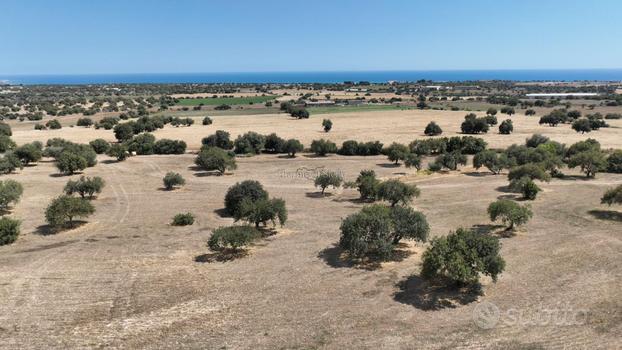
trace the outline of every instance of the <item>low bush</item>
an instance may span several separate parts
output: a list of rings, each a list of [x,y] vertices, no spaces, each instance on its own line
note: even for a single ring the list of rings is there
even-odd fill
[[[176,226],[183,226],[192,225],[194,222],[194,215],[190,213],[179,213],[174,216],[171,225]]]

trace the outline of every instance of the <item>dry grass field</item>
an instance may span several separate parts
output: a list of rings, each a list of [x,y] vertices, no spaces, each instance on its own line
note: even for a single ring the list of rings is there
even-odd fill
[[[53,348],[340,349],[349,348],[372,349],[619,349],[622,330],[622,209],[599,205],[603,191],[622,182],[622,174],[601,174],[589,181],[580,176],[551,180],[533,204],[534,218],[513,236],[500,238],[507,267],[496,283],[483,279],[484,295],[472,301],[453,291],[429,285],[418,277],[424,245],[402,244],[398,259],[375,266],[351,266],[339,259],[337,248],[340,220],[364,206],[354,189],[340,189],[320,198],[311,179],[298,175],[321,168],[343,172],[345,179],[354,179],[361,169],[374,169],[379,176],[417,184],[423,193],[412,205],[426,215],[434,238],[462,226],[501,236],[502,228],[490,222],[485,209],[493,200],[515,196],[505,191],[508,177],[466,167],[457,172],[427,175],[408,168],[390,166],[385,157],[299,156],[294,159],[265,155],[238,159],[238,170],[223,176],[209,176],[192,168],[194,156],[139,156],[117,163],[104,156],[84,174],[103,177],[107,185],[95,203],[97,212],[76,229],[48,235],[43,213],[50,200],[60,194],[69,176],[57,176],[53,162],[44,161],[7,176],[23,183],[24,196],[12,213],[23,220],[21,236],[15,243],[0,248],[0,348]],[[296,121],[281,114],[215,116],[213,125],[202,126],[198,117],[193,127],[166,127],[153,133],[158,138],[184,139],[192,152],[200,146],[200,139],[221,128],[234,136],[247,131],[299,138],[307,147],[313,139],[327,138],[339,144],[346,139],[407,143],[422,136],[426,124],[434,119],[444,130],[443,136],[457,135],[465,112],[407,110],[323,115]],[[259,180],[272,195],[286,200],[289,213],[287,225],[251,247],[247,256],[230,261],[214,261],[206,244],[212,229],[234,221],[220,215],[226,188],[244,179]],[[514,134],[500,136],[495,129],[482,137],[495,149],[522,142],[534,132],[568,144],[593,136],[606,148],[622,148],[622,120],[609,121],[612,127],[581,136],[565,124],[554,128],[538,125],[538,117],[514,116]],[[76,127],[36,132],[28,122],[12,124],[14,140],[19,144],[56,137],[84,143],[99,137],[113,141],[113,132]],[[502,314],[492,329],[479,328],[473,318],[492,302]],[[162,178],[167,171],[181,172],[187,184],[177,191],[162,191]],[[197,215],[194,226],[170,227],[172,215],[188,211]],[[330,117],[335,125],[329,134],[321,131],[321,119]],[[65,126],[76,122],[70,117],[61,119]],[[563,169],[566,174],[579,175],[577,171]]]

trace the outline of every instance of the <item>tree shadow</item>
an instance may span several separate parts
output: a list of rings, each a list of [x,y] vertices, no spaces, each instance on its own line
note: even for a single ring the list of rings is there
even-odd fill
[[[374,200],[368,199],[363,199],[359,197],[357,198],[335,198],[331,200],[339,203],[348,202],[355,204],[365,204],[374,203]]]
[[[403,243],[398,243],[395,248],[391,257],[387,259],[381,259],[376,256],[371,256],[360,259],[356,259],[352,258],[336,244],[331,247],[324,249],[318,253],[317,257],[323,260],[328,265],[334,268],[354,268],[366,270],[375,270],[381,267],[382,262],[401,262],[413,254],[413,252],[407,249],[407,245]]]
[[[39,235],[44,236],[56,234],[63,231],[68,231],[82,226],[87,223],[87,221],[79,220],[74,220],[72,225],[67,224],[61,227],[53,227],[47,224],[41,225],[37,227],[33,233]]]
[[[278,155],[277,158],[282,159],[295,159],[296,157],[297,156],[293,156],[293,157],[287,154],[285,155]]]
[[[474,177],[481,177],[496,176],[501,174],[495,174],[491,172],[482,172],[472,171],[470,172],[463,172],[464,175]]]
[[[387,168],[397,168],[401,166],[401,164],[389,163],[377,163],[376,165],[380,167]]]
[[[427,280],[415,275],[413,275],[395,285],[400,289],[393,296],[395,301],[412,306],[425,311],[434,311],[449,308],[455,308],[459,305],[466,305],[477,300],[483,293],[481,283],[460,287],[450,281],[443,279],[431,280]]]
[[[111,164],[117,163],[121,162],[115,159],[107,159],[105,160],[99,161],[103,164]]]
[[[494,234],[498,234],[502,231],[505,231],[505,226],[503,225],[489,224],[476,224],[478,225],[474,225],[469,229],[472,231],[479,234],[486,235]],[[504,230],[499,230],[502,229]]]
[[[232,217],[226,208],[221,208],[219,209],[215,209],[213,212],[219,216],[219,217],[224,218],[228,218]]]
[[[306,197],[311,198],[322,198],[329,197],[333,196],[333,194],[329,192],[322,193],[319,191],[315,192],[307,192],[305,193]]]
[[[50,174],[49,177],[57,178],[64,177],[70,177],[74,175],[79,175],[84,173],[82,172],[74,172],[73,174],[57,173]]]
[[[194,176],[197,177],[208,177],[215,176],[217,177],[227,175],[231,175],[228,173],[221,173],[218,171],[204,171],[202,172],[194,173]]]
[[[244,249],[239,249],[237,250],[225,250],[217,252],[208,253],[199,255],[194,258],[194,261],[198,263],[203,263],[226,262],[231,261],[248,256],[248,251]]]
[[[509,185],[504,185],[506,186],[500,186],[496,188],[496,191],[504,193],[515,193],[510,187]]]
[[[304,154],[303,157],[308,158],[327,158],[330,154],[323,155],[311,154]]]
[[[504,199],[513,200],[519,201],[524,200],[520,195],[516,194],[505,194],[497,197],[498,200]]]
[[[591,210],[587,212],[594,217],[601,220],[608,220],[613,221],[622,222],[622,213],[620,212],[615,211],[611,210]]]

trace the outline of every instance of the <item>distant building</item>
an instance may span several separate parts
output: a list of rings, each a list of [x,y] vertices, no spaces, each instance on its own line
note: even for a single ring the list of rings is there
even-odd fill
[[[344,91],[348,92],[366,92],[369,90],[366,88],[349,88]]]
[[[591,97],[601,95],[598,93],[531,93],[526,95],[527,98],[542,98],[563,97]]]
[[[305,106],[330,106],[335,105],[335,101],[331,100],[326,100],[310,101],[308,100],[304,102]]]

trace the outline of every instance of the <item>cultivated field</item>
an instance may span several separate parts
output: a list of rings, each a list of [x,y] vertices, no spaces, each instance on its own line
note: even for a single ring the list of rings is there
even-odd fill
[[[321,168],[339,171],[350,181],[363,169],[373,169],[382,178],[397,178],[417,185],[423,193],[412,204],[426,215],[434,238],[460,227],[501,235],[502,228],[491,223],[485,211],[490,201],[517,196],[506,191],[507,177],[466,166],[456,172],[429,174],[391,165],[385,157],[313,157],[304,153],[293,159],[272,155],[238,158],[238,169],[224,176],[209,176],[193,167],[194,154],[174,156],[137,156],[120,163],[101,155],[97,166],[85,169],[85,175],[103,177],[107,185],[95,203],[97,212],[78,228],[50,235],[45,227],[44,210],[51,199],[59,195],[70,176],[59,176],[52,161],[44,161],[5,177],[20,180],[26,192],[12,213],[23,220],[21,236],[14,244],[0,247],[0,348],[69,348],[334,349],[353,348],[376,349],[424,348],[441,349],[608,349],[618,347],[622,332],[622,210],[599,205],[603,191],[622,182],[622,174],[599,173],[593,181],[576,175],[541,184],[543,191],[533,203],[534,218],[513,236],[501,238],[502,254],[508,265],[498,281],[483,280],[485,294],[477,300],[466,300],[453,291],[428,285],[419,276],[423,245],[403,244],[396,260],[365,268],[349,265],[340,260],[336,249],[341,219],[363,207],[354,189],[340,189],[320,198],[310,177]],[[408,143],[422,136],[427,122],[436,121],[444,130],[443,136],[458,135],[465,111],[385,110],[321,114],[306,120],[294,120],[283,114],[213,116],[214,124],[203,127],[199,116],[192,127],[166,127],[153,133],[158,138],[183,139],[192,153],[200,147],[201,138],[221,129],[236,135],[249,131],[300,139],[306,147],[313,139],[326,138],[338,143],[348,140]],[[214,261],[206,244],[212,228],[233,223],[233,219],[221,216],[226,188],[245,179],[259,180],[272,196],[286,200],[290,219],[276,234],[256,243],[245,257],[226,262]],[[535,132],[567,144],[594,137],[606,148],[622,148],[622,120],[608,120],[612,127],[582,135],[563,124],[555,128],[537,125],[539,117],[513,116],[514,134],[498,135],[495,127],[483,137],[493,149],[521,143]],[[75,127],[41,131],[32,130],[33,122],[11,123],[16,144],[59,137],[84,144],[98,137],[114,141],[112,130]],[[502,312],[498,324],[490,330],[479,327],[473,320],[491,302]],[[167,171],[181,172],[187,183],[181,190],[162,191],[162,178]],[[194,226],[170,227],[171,216],[187,210],[197,215]],[[567,310],[566,323],[544,322],[548,310]],[[334,125],[329,134],[321,129],[321,119],[330,118]],[[60,118],[64,126],[75,123],[75,117]],[[578,171],[563,169],[566,174],[579,175]]]

